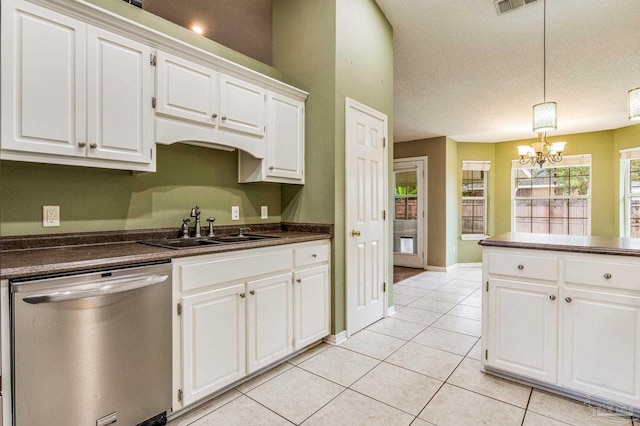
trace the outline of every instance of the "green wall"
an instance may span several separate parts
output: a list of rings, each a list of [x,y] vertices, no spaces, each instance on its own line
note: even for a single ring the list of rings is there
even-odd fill
[[[237,182],[237,153],[179,144],[169,146],[157,145],[157,172],[133,174],[126,171],[8,161],[0,161],[0,236],[55,233],[174,227],[179,230],[183,218],[188,217],[192,207],[199,204],[203,219],[211,216],[216,217],[216,225],[281,222],[280,185],[263,183],[241,184]],[[61,227],[42,228],[42,205],[60,205]],[[231,222],[231,205],[240,205],[241,220]],[[260,219],[260,205],[268,206],[270,219]]]
[[[333,333],[339,333],[346,328],[345,307],[345,155],[345,98],[349,97],[389,115],[389,129],[392,129],[393,97],[393,65],[392,28],[373,0],[328,1],[304,0],[273,0],[273,37],[272,54],[274,66],[301,82],[308,89],[306,135],[306,185],[301,188],[282,188],[283,217],[284,221],[321,222],[334,223],[334,238],[332,250],[332,298]],[[389,267],[389,281],[392,272]]]

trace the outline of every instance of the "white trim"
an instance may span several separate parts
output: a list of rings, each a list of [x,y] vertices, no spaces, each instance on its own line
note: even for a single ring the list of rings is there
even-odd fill
[[[620,160],[633,160],[640,159],[640,147],[636,147],[636,148],[625,149],[619,151],[620,156]]]
[[[9,307],[10,303],[10,298],[8,286],[8,280],[2,280],[0,283],[0,339],[2,381],[1,416],[2,424],[12,425],[12,399],[11,384],[12,380],[11,365],[11,340]]]
[[[482,262],[471,262],[467,263],[458,263],[444,267],[440,266],[436,266],[428,265],[426,271],[439,272],[449,272],[454,270],[458,268],[471,267],[482,267]]]
[[[347,331],[345,330],[337,334],[331,334],[324,338],[323,341],[328,344],[333,345],[339,345],[347,340]]]
[[[490,169],[490,161],[475,161],[463,160],[462,163],[462,170],[465,171],[489,171]]]
[[[396,314],[395,306],[392,306],[388,308],[387,313],[387,317],[390,317]]]
[[[461,234],[460,240],[466,241],[471,240],[471,241],[475,240],[477,241],[489,238],[489,235],[481,234]]]

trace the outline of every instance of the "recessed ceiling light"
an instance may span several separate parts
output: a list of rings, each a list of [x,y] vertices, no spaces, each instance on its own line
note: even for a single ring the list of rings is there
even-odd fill
[[[193,25],[192,28],[192,30],[198,34],[203,34],[204,31],[203,31],[202,27],[201,27],[197,25]]]

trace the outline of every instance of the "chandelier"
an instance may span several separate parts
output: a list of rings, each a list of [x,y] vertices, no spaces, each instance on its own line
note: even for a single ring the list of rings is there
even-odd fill
[[[546,139],[546,132],[539,132],[537,142],[530,145],[517,146],[520,157],[519,163],[523,165],[530,163],[532,167],[538,165],[542,167],[545,162],[552,164],[556,163],[562,160],[562,155],[566,142],[559,142],[549,143]]]
[[[552,164],[562,160],[562,154],[566,142],[557,142],[550,144],[546,139],[546,132],[557,129],[557,106],[556,102],[546,102],[546,0],[544,0],[543,5],[543,102],[533,106],[533,119],[532,123],[533,131],[538,133],[538,141],[529,146],[518,146],[518,152],[520,156],[520,164],[524,165],[529,163],[533,166],[538,165],[541,167],[546,162]]]

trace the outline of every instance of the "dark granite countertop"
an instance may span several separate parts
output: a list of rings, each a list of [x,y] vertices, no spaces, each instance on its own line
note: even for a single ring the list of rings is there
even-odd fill
[[[62,272],[78,271],[156,261],[170,260],[176,258],[205,254],[217,253],[262,247],[266,247],[332,238],[333,225],[293,224],[249,225],[252,229],[251,233],[279,236],[276,238],[220,245],[215,245],[176,250],[140,244],[136,241],[177,237],[175,229],[65,234],[45,236],[3,237],[0,241],[0,279],[6,279]],[[237,227],[216,228],[219,236],[237,229]]]
[[[485,246],[511,248],[574,252],[585,253],[630,256],[640,256],[640,239],[623,238],[615,237],[582,236],[538,234],[518,233],[505,233],[482,240],[478,244]]]

